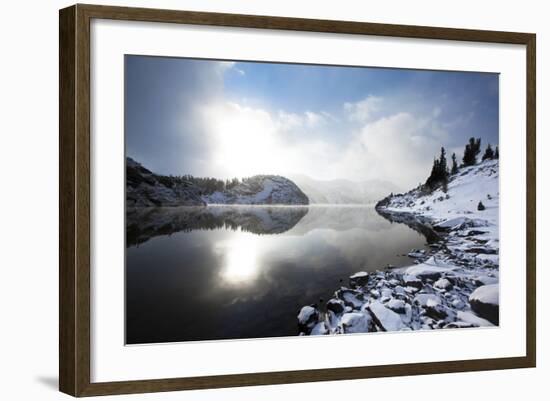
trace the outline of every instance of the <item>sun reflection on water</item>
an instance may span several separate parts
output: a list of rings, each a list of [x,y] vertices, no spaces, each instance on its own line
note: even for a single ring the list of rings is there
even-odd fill
[[[242,232],[234,238],[220,244],[225,257],[224,263],[220,273],[221,277],[226,283],[234,285],[240,285],[249,283],[255,280],[259,272],[259,251],[258,253],[259,239],[257,236]]]

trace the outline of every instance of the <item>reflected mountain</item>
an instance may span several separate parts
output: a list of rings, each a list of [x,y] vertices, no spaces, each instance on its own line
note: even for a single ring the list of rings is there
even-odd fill
[[[281,234],[293,228],[308,212],[308,207],[300,206],[251,206],[218,205],[206,207],[194,206],[146,208],[127,208],[126,219],[127,247],[138,245],[147,241],[151,238],[162,235],[170,235],[177,232],[199,230],[211,230],[227,228],[235,231],[239,230],[259,234]]]
[[[428,244],[436,243],[442,239],[437,232],[433,229],[429,221],[421,216],[414,216],[409,213],[391,212],[378,208],[375,211],[381,216],[392,223],[398,223],[403,224],[425,236]]]

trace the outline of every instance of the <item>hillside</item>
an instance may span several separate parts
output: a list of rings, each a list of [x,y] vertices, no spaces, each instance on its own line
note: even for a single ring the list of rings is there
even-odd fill
[[[237,180],[230,185],[225,186],[223,181],[214,179],[202,179],[189,176],[166,176],[155,174],[131,158],[127,157],[126,162],[126,198],[128,207],[173,206],[204,206],[208,204],[288,205],[305,205],[309,204],[309,199],[295,183],[284,177],[272,175],[258,175],[241,180]],[[221,190],[214,189],[226,186]]]
[[[202,206],[206,204],[201,197],[201,192],[199,187],[190,182],[183,180],[177,180],[173,178],[155,174],[132,159],[128,157],[126,159],[126,201],[127,207],[173,206]]]
[[[481,219],[487,222],[489,228],[498,230],[499,178],[498,160],[487,160],[474,166],[461,168],[457,174],[450,177],[446,193],[440,188],[431,193],[424,193],[420,187],[403,194],[392,195],[377,203],[377,207],[388,212],[400,212],[421,215],[432,220],[436,223],[443,223],[452,219]],[[483,204],[485,210],[478,210],[479,201]]]

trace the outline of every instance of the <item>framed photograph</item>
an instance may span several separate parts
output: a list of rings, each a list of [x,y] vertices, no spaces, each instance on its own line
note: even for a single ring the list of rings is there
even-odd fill
[[[86,5],[75,5],[60,12],[60,390],[74,396],[86,396],[532,367],[536,366],[535,261],[535,34]]]

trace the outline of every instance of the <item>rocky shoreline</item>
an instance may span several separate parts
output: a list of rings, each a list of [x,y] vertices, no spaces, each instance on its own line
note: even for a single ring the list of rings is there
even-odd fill
[[[464,221],[452,227],[432,226],[441,233],[441,239],[428,251],[411,250],[409,256],[414,259],[414,264],[408,267],[381,270],[374,272],[358,272],[349,278],[349,286],[339,288],[323,307],[315,304],[302,307],[298,317],[300,335],[339,334],[384,331],[418,330],[491,326],[498,325],[498,263],[490,258],[479,257],[479,255],[495,255],[495,249],[480,247],[476,237],[481,232],[474,221]]]
[[[443,210],[456,205],[450,201],[469,207],[473,200],[464,198],[462,179],[457,179],[453,191],[450,184],[449,194],[440,194],[436,191],[428,196],[418,194],[414,190],[406,194],[391,196],[377,205],[377,211],[383,216],[393,221],[405,224],[427,236],[429,250],[411,250],[408,255],[414,260],[411,266],[399,268],[388,268],[372,272],[359,272],[349,277],[348,286],[339,288],[324,305],[313,304],[302,307],[297,317],[300,335],[317,335],[395,331],[483,327],[499,326],[499,265],[498,208],[481,212],[463,209]],[[463,175],[479,175],[487,171],[488,163],[466,171]],[[486,196],[498,205],[498,187],[493,195]]]

